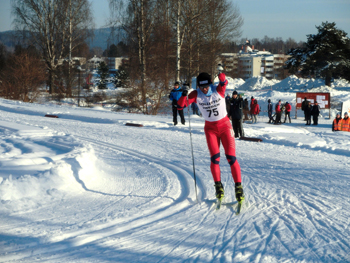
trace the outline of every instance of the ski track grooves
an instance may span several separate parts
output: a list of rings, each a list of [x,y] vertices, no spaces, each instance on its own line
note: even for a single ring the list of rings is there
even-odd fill
[[[84,141],[111,149],[116,151],[123,152],[131,156],[149,161],[166,168],[173,172],[177,175],[182,186],[182,192],[180,196],[171,204],[164,207],[157,208],[157,210],[148,215],[145,215],[139,218],[135,218],[131,221],[125,222],[123,223],[128,223],[137,224],[137,221],[143,221],[138,224],[137,228],[148,225],[157,221],[161,218],[171,217],[169,210],[170,209],[175,213],[179,213],[185,211],[191,207],[188,203],[188,198],[190,194],[194,195],[194,190],[190,189],[194,187],[190,185],[189,178],[192,178],[191,169],[179,166],[175,166],[165,162],[159,158],[127,149],[126,148],[101,141],[97,141],[89,138],[80,136],[75,136]],[[197,228],[202,224],[208,215],[210,211],[208,211],[205,217],[198,223]],[[198,190],[199,194],[198,199],[203,200],[203,192]],[[202,184],[199,178],[199,183],[197,180],[197,185],[199,189]],[[184,240],[195,233],[198,230],[196,230],[187,237],[183,239]],[[91,242],[97,240],[89,240],[89,244]],[[119,225],[123,222],[118,222]],[[81,245],[83,243],[77,242]],[[180,245],[182,241],[179,242]]]

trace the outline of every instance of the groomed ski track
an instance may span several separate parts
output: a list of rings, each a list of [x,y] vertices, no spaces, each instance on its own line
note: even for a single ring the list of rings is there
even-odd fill
[[[199,205],[196,200],[189,143],[188,126],[171,127],[171,118],[148,118],[143,129],[124,126],[125,120],[108,119],[109,112],[105,120],[75,116],[53,120],[44,119],[16,108],[16,112],[6,112],[6,120],[45,127],[58,132],[55,136],[62,136],[63,147],[67,147],[67,136],[106,165],[101,174],[81,175],[80,171],[89,160],[78,161],[74,147],[58,158],[70,166],[75,180],[82,187],[78,191],[45,201],[26,210],[6,214],[2,212],[0,229],[2,239],[0,246],[4,252],[0,252],[0,262],[349,262],[350,243],[349,239],[350,205],[348,193],[349,185],[349,176],[340,172],[349,168],[347,154],[340,150],[332,153],[330,149],[321,147],[313,148],[271,139],[264,143],[236,141],[237,155],[242,170],[243,184],[249,206],[237,217],[233,209],[223,206],[219,212],[211,208],[210,200],[214,198],[214,188],[209,169],[209,157],[200,120],[193,120],[194,147]],[[221,157],[222,177],[227,201],[234,201],[234,187],[226,160]],[[301,134],[305,133],[303,128],[294,127]],[[14,142],[13,147],[24,150]],[[322,139],[322,134],[311,134]],[[121,118],[129,118],[125,113]]]

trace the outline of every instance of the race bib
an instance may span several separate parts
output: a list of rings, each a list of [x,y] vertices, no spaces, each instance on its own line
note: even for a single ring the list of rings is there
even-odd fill
[[[216,87],[211,86],[213,92],[212,92],[211,96],[207,97],[200,89],[198,89],[197,102],[198,107],[206,121],[208,121],[212,122],[220,120],[225,117],[226,117],[227,113],[226,108],[226,103],[224,98],[216,91]]]

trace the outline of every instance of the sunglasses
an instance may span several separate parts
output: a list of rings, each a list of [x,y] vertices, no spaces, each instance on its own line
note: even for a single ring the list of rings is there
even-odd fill
[[[204,89],[209,88],[210,84],[202,86],[199,86],[200,89]]]

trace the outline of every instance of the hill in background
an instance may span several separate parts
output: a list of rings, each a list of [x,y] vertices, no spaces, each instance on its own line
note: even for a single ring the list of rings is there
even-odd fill
[[[95,48],[97,47],[102,49],[103,50],[107,49],[107,46],[113,44],[118,44],[122,39],[122,34],[120,29],[116,29],[112,35],[113,28],[100,28],[98,29],[94,29],[94,37],[92,40],[88,40],[87,43],[88,44],[90,48]],[[16,39],[15,34],[16,30],[9,30],[11,31],[6,31],[0,32],[0,42],[4,44],[9,50],[12,50],[15,46],[18,41]]]

